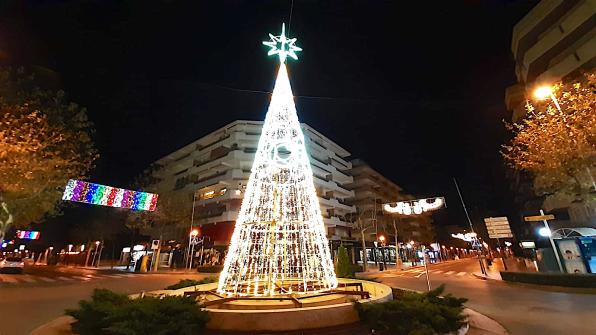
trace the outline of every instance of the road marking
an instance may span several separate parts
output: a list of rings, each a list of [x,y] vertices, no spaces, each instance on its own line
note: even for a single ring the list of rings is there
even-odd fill
[[[431,272],[438,274],[443,273],[443,270],[434,270]]]
[[[29,275],[23,275],[23,276],[19,278],[19,280],[29,283],[34,283],[37,281]]]
[[[55,279],[66,281],[72,281],[75,279],[68,277],[64,277],[60,276],[62,277],[58,277]]]
[[[456,272],[454,271],[450,271],[446,272],[443,274],[448,275],[450,275]]]
[[[57,280],[51,279],[53,278],[43,277],[36,277],[40,280],[46,282],[54,282]]]
[[[0,275],[0,279],[4,282],[12,283],[16,283],[18,282],[13,276],[5,275]]]
[[[90,280],[91,278],[80,276],[74,276],[71,278],[75,279],[80,280]]]
[[[423,272],[419,274],[414,277],[419,278],[426,273]]]
[[[462,276],[468,273],[466,272],[459,272],[458,274],[457,272],[457,276]]]

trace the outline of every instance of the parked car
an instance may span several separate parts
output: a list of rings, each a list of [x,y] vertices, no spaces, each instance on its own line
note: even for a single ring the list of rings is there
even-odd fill
[[[22,258],[20,257],[8,257],[0,261],[0,272],[9,273],[23,273],[24,266],[24,262]]]

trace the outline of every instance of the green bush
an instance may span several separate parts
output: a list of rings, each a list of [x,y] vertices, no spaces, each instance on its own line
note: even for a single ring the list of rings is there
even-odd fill
[[[166,289],[170,290],[174,290],[187,287],[193,286],[210,283],[216,282],[218,279],[217,277],[208,277],[200,280],[186,279],[181,280],[177,283],[166,287]]]
[[[125,295],[117,294],[111,291],[103,289],[95,289],[91,301],[79,301],[79,309],[66,310],[65,314],[72,316],[76,319],[71,328],[76,334],[95,335],[104,335],[157,334],[161,335],[188,334],[202,334],[208,319],[208,314],[197,306],[195,299],[191,297],[171,296],[161,298],[147,297],[136,299],[131,299]]]
[[[592,274],[573,274],[551,273],[516,272],[508,272],[502,271],[501,274],[502,279],[506,281],[517,282],[541,285],[549,285],[569,287],[592,288],[596,288],[596,275]]]
[[[337,277],[348,277],[354,274],[350,272],[351,264],[351,262],[350,262],[347,250],[343,245],[339,245],[338,252],[336,268],[336,273]]]
[[[465,325],[465,318],[463,314],[463,305],[468,299],[454,297],[450,295],[439,297],[444,291],[443,285],[436,289],[426,293],[405,292],[396,300],[380,303],[357,303],[356,308],[363,323],[382,334],[390,334],[425,335],[442,334],[458,330]]]

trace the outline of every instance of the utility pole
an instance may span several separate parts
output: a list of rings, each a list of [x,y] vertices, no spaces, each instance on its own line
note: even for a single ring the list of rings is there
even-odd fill
[[[456,188],[458,194],[464,210],[467,219],[472,233],[476,234],[474,230],[472,222],[468,213],[468,211],[464,201],[459,187],[456,178],[453,178]],[[480,267],[482,274],[486,275],[487,274],[479,252],[478,254],[478,258]],[[476,244],[475,242],[477,249],[479,245],[479,243],[477,235],[474,237]]]

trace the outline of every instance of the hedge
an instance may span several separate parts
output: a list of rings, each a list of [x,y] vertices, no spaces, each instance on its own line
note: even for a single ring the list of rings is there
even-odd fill
[[[124,335],[135,334],[184,335],[197,335],[202,334],[209,319],[207,312],[201,310],[193,297],[169,296],[162,298],[147,297],[136,299],[131,299],[127,296],[103,289],[95,289],[91,301],[79,301],[79,308],[66,310],[65,314],[72,316],[77,320],[72,325],[72,329],[76,334],[91,335]]]
[[[588,288],[596,288],[596,275],[592,274],[572,274],[550,273],[520,272],[510,272],[502,271],[501,276],[504,281],[525,283],[543,285]]]
[[[380,303],[357,303],[356,308],[363,323],[373,329],[377,334],[388,335],[428,335],[443,334],[457,331],[467,323],[463,314],[464,304],[468,299],[454,297],[449,294],[442,296],[444,289],[443,285],[436,289],[425,293],[401,291],[396,300]]]

